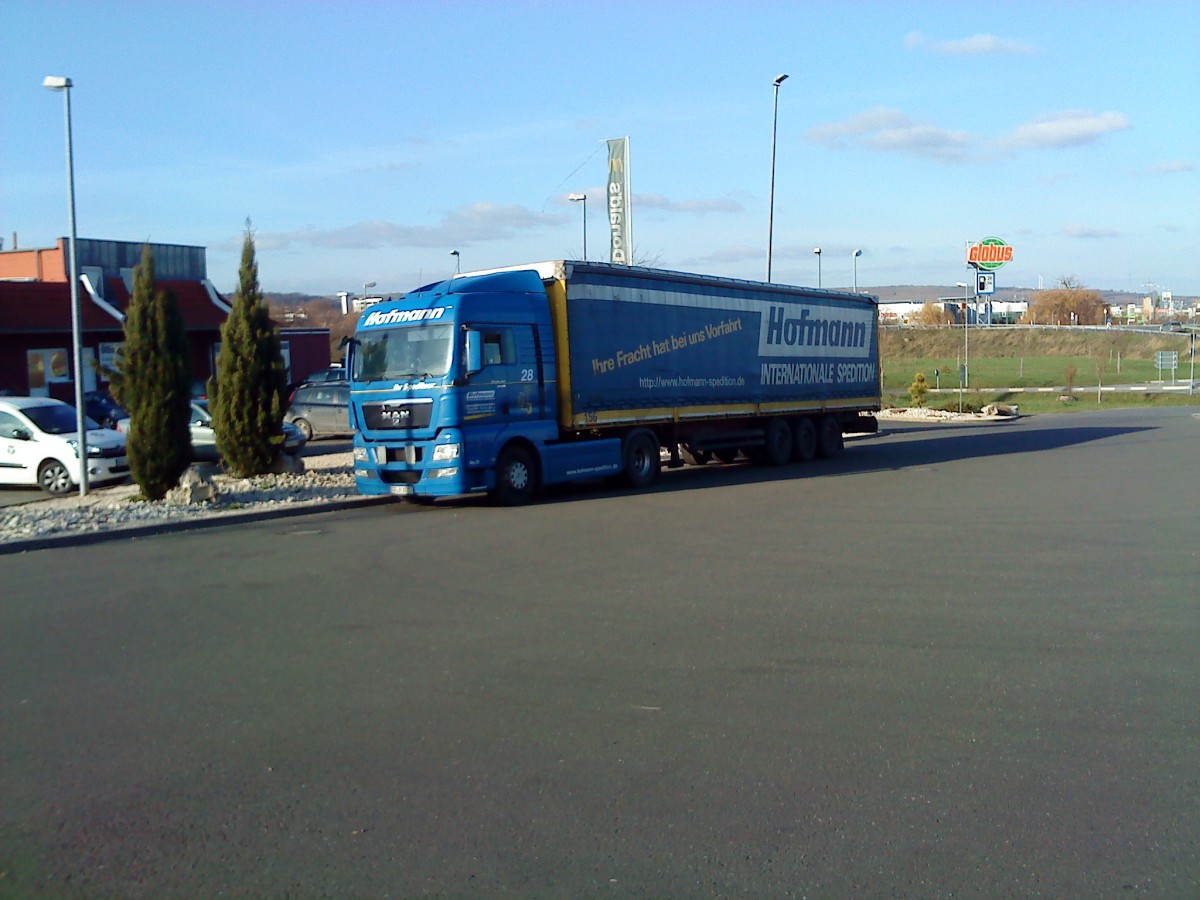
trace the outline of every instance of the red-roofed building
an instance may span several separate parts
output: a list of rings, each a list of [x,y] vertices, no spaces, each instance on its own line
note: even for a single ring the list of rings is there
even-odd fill
[[[72,328],[67,240],[62,237],[54,248],[0,251],[0,392],[50,396],[73,403]],[[92,363],[110,367],[124,338],[124,319],[132,288],[133,269],[141,260],[143,243],[76,239],[85,392],[106,385]],[[158,288],[174,292],[187,330],[194,380],[207,381],[213,373],[220,340],[220,329],[230,310],[229,301],[207,280],[205,247],[152,244]],[[297,381],[329,365],[329,334],[327,329],[280,329],[290,381]]]

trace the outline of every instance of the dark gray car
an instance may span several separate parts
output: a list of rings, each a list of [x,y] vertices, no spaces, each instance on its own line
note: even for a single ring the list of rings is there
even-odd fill
[[[285,422],[292,423],[310,440],[315,437],[350,434],[349,409],[349,384],[343,381],[306,384],[296,389],[284,418]]]

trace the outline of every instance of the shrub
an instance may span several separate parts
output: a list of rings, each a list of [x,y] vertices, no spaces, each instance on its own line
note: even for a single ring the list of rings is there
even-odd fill
[[[923,407],[927,400],[927,394],[929,387],[924,373],[916,373],[914,381],[908,389],[909,394],[914,405],[918,407]]]
[[[127,448],[132,478],[148,500],[160,500],[175,486],[191,460],[190,417],[190,394],[191,374],[185,325],[173,292],[157,291],[153,255],[148,245],[143,247],[142,262],[134,269],[134,286],[124,325],[125,338],[117,368],[108,372],[112,397],[131,414]]]
[[[218,451],[232,472],[243,477],[267,473],[282,444],[282,423],[287,385],[278,332],[270,317],[259,285],[253,235],[247,222],[239,276],[239,286],[229,315],[221,330],[221,349],[218,357],[216,380],[209,385],[210,406]]]

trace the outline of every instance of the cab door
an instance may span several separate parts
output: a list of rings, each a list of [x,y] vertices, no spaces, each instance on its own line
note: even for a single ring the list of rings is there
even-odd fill
[[[471,430],[471,445],[482,453],[494,455],[500,444],[513,432],[537,439],[528,427],[541,416],[543,387],[540,382],[537,356],[532,325],[489,325],[482,324],[471,326],[481,334],[481,370],[473,374],[463,400],[464,420]]]

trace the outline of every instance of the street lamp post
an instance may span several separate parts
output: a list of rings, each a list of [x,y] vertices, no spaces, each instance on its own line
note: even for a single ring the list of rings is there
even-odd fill
[[[817,247],[813,251],[817,258],[818,264],[818,288],[821,288],[822,284],[821,265],[821,248]]]
[[[454,257],[456,261],[456,274],[461,273],[461,260],[459,251],[454,250],[449,254]]]
[[[852,255],[853,269],[853,291],[857,294],[857,259],[862,255],[863,251],[860,249],[856,249]]]
[[[766,282],[770,282],[772,278],[773,221],[776,155],[778,102],[779,90],[781,83],[788,78],[788,74],[781,74],[774,79],[774,104],[772,142],[770,191],[769,196],[769,213]]]
[[[83,393],[83,365],[81,316],[78,289],[78,274],[76,248],[76,230],[70,93],[73,83],[70,78],[61,76],[45,76],[42,86],[49,90],[63,93],[64,97],[69,215],[69,264],[75,399],[78,448],[80,464],[79,496],[86,496],[89,490],[88,455],[86,433],[86,417]]]
[[[964,288],[964,298],[962,307],[964,330],[964,353],[962,370],[960,374],[959,403],[959,413],[963,413],[963,390],[969,377],[969,347],[968,290],[969,285],[965,282],[956,282],[956,286]]]
[[[583,240],[583,260],[587,262],[587,220],[586,207],[587,195],[583,193],[573,193],[568,196],[568,200],[572,202],[578,202],[582,201],[582,218]]]

